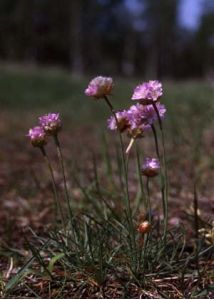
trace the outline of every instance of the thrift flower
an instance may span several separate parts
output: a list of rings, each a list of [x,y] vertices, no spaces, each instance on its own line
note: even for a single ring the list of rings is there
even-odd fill
[[[127,110],[120,111],[116,112],[116,115],[118,122],[116,122],[115,118],[116,117],[112,116],[108,119],[108,128],[111,130],[116,130],[118,125],[120,132],[125,132],[123,131],[127,130],[128,135],[130,138],[134,138],[134,139],[143,137],[143,134],[147,131],[151,129],[151,125],[157,120],[157,114],[153,106],[154,105],[146,105],[146,106],[139,103],[135,104],[137,105],[133,105]],[[166,111],[166,110],[165,106],[157,102],[156,106],[159,112],[160,118],[164,118]]]
[[[33,146],[38,147],[42,147],[47,143],[46,138],[46,134],[43,128],[39,126],[37,126],[29,130],[28,135],[27,135],[30,139],[31,142]]]
[[[132,96],[132,100],[136,100],[141,101],[141,103],[146,105],[157,101],[162,95],[163,94],[162,85],[159,81],[153,80],[155,81],[149,81],[141,84],[136,87]]]
[[[117,128],[121,131],[119,132],[124,132],[130,126],[128,117],[127,112],[126,110],[122,110],[124,111],[120,111],[116,112],[117,123],[115,117],[116,116],[111,116],[108,120],[108,128],[111,130],[116,130]]]
[[[130,124],[130,128],[128,130],[129,136],[136,138],[138,137],[142,137],[143,133],[151,129],[151,125],[157,120],[157,114],[153,106],[154,105],[143,105],[138,103],[135,105],[131,106],[129,110],[127,112],[127,117],[128,119]],[[161,118],[164,118],[166,110],[165,106],[159,103],[157,103],[156,107],[158,108],[159,114]]]
[[[153,177],[157,175],[158,175],[158,174],[160,170],[160,163],[158,159],[154,158],[146,158],[144,162],[141,170],[143,175],[149,177]]]
[[[61,120],[59,114],[60,113],[49,113],[49,114],[39,117],[39,125],[43,128],[45,132],[52,135],[56,135],[61,129],[62,125]]]
[[[129,110],[127,112],[128,120],[129,118],[130,127],[128,130],[128,134],[129,136],[134,138],[138,138],[142,137],[144,132],[150,129],[150,126],[146,120],[144,114],[144,106],[140,104],[136,104],[136,105],[131,106]]]
[[[147,233],[151,230],[151,225],[148,221],[144,221],[138,226],[137,231],[144,234]]]
[[[157,114],[155,110],[153,105],[142,105],[144,109],[143,110],[142,114],[142,118],[144,118],[145,123],[152,125],[158,118],[157,119]],[[160,118],[163,119],[165,115],[166,111],[166,107],[163,104],[157,103],[156,106],[158,110]]]
[[[91,80],[86,90],[85,89],[85,94],[90,97],[94,97],[98,99],[106,96],[111,95],[111,94],[113,87],[113,80],[111,77],[107,77],[99,76]]]

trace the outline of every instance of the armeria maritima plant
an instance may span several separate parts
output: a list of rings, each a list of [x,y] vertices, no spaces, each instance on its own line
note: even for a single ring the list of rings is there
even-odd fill
[[[119,135],[121,148],[125,186],[125,207],[128,218],[129,230],[132,239],[130,247],[135,251],[136,247],[136,243],[134,229],[133,213],[131,207],[129,192],[128,173],[128,161],[129,153],[135,141],[145,136],[150,131],[152,131],[154,136],[157,158],[147,159],[142,167],[142,174],[147,176],[147,190],[149,194],[149,178],[158,175],[160,170],[162,178],[162,198],[164,218],[164,240],[166,240],[168,211],[167,188],[167,177],[165,153],[164,137],[162,121],[166,113],[165,105],[160,103],[160,99],[163,94],[162,84],[156,80],[142,83],[135,88],[131,100],[139,102],[136,104],[131,106],[129,109],[116,111],[115,110],[108,96],[112,95],[113,81],[111,77],[98,76],[91,80],[85,92],[86,96],[92,96],[99,99],[103,98],[112,112],[112,116],[108,120],[108,129],[117,131]],[[158,121],[162,136],[163,155],[160,154],[157,131],[154,124]],[[125,152],[123,135],[125,132],[130,139],[130,142]],[[150,198],[148,194],[147,208],[150,208]],[[151,222],[151,212],[149,212],[149,219]]]

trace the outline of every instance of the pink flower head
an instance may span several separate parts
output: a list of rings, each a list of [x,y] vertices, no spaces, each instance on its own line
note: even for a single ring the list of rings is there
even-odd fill
[[[85,89],[85,94],[90,97],[94,97],[98,99],[101,98],[102,98],[105,96],[111,95],[112,90],[113,86],[113,80],[111,77],[107,77],[99,76],[91,80],[86,90]]]
[[[39,126],[37,126],[29,130],[28,134],[26,135],[29,137],[31,142],[33,146],[38,147],[42,147],[47,143],[46,138],[46,134],[43,128]]]
[[[129,121],[130,125],[130,129],[128,130],[128,134],[129,136],[134,138],[138,138],[142,137],[144,132],[150,129],[150,125],[146,122],[144,114],[144,106],[140,104],[136,104],[136,105],[131,106],[129,110],[128,109],[127,114]]]
[[[116,113],[117,121],[118,119],[118,124],[117,123],[114,116],[111,116],[108,121],[108,128],[112,130],[116,130],[118,125],[121,132],[128,131],[128,136],[135,139],[136,138],[141,138],[145,132],[151,129],[151,125],[157,120],[157,114],[153,106],[154,105],[143,105],[139,103],[135,104],[137,105],[133,105],[127,110],[119,111]],[[159,112],[160,117],[163,118],[165,115],[166,110],[165,106],[157,102],[156,106]]]
[[[144,122],[151,125],[158,119],[157,114],[155,110],[153,105],[141,105],[143,108],[142,114],[142,118],[144,118]],[[163,104],[157,103],[156,106],[159,113],[160,118],[163,119],[165,115],[166,111],[166,108]]]
[[[143,175],[149,177],[153,177],[157,175],[158,175],[158,174],[160,170],[160,163],[158,159],[154,158],[146,158],[144,162],[141,170]]]
[[[141,101],[141,103],[146,105],[155,102],[161,97],[163,93],[162,85],[159,81],[153,80],[155,81],[149,81],[141,84],[136,87],[132,96],[132,100],[136,100]]]
[[[39,125],[43,128],[46,133],[55,135],[56,134],[61,130],[62,125],[59,113],[49,113],[49,114],[39,117]]]
[[[124,131],[130,126],[128,117],[127,112],[126,110],[122,110],[124,111],[120,111],[116,112],[116,116],[117,120],[116,122],[115,116],[111,116],[108,120],[108,128],[111,130],[116,130],[117,128],[122,132]]]

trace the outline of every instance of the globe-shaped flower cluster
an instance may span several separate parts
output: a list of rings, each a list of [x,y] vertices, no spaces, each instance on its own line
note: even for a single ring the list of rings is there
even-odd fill
[[[135,104],[137,105],[133,105],[127,110],[120,111],[116,112],[117,121],[116,121],[114,116],[111,116],[108,120],[108,128],[111,130],[119,130],[122,132],[127,131],[128,135],[129,136],[133,138],[138,138],[143,136],[144,132],[145,132],[151,129],[151,127],[158,117],[153,105],[142,105],[139,103]],[[159,114],[161,118],[164,118],[166,112],[166,108],[163,104],[157,103],[156,106],[158,110]]]
[[[27,135],[28,138],[30,139],[31,143],[34,147],[38,147],[42,148],[43,146],[47,144],[47,135],[49,135],[56,136],[61,129],[62,128],[62,124],[59,113],[49,113],[38,118],[39,124],[39,126],[35,126],[34,128],[30,129]]]

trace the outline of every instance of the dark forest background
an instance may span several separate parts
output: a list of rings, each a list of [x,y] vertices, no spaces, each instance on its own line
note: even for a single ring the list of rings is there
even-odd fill
[[[0,0],[0,60],[4,62],[17,62],[29,64],[61,66],[76,74],[105,73],[127,76],[141,76],[163,78],[210,78],[214,77],[213,69],[214,63],[214,1],[204,1],[202,15],[199,26],[194,30],[189,30],[181,25],[178,20],[178,11],[181,0],[138,0],[138,10],[129,10],[124,0],[22,0]]]

